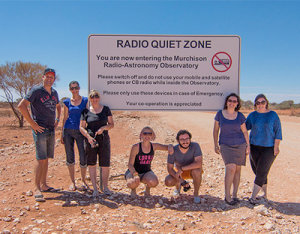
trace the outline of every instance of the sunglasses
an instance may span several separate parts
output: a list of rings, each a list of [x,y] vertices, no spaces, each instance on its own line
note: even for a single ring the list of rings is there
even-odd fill
[[[238,103],[238,101],[234,100],[228,99],[228,102],[233,103]]]
[[[190,141],[190,138],[185,138],[187,139],[179,139],[179,141],[184,142]]]
[[[91,95],[90,98],[91,99],[97,98],[96,99],[101,97],[97,94],[94,95]]]
[[[141,133],[145,136],[147,135],[151,136],[152,134],[152,132],[145,132]]]
[[[44,75],[45,75],[50,72],[52,72],[54,75],[55,77],[55,70],[51,68],[47,68],[46,70],[45,68]]]
[[[79,90],[79,86],[74,86],[76,87],[70,87],[70,90]]]
[[[49,72],[51,72],[55,74],[55,70],[50,68],[47,68],[46,70],[45,68],[44,75]]]
[[[254,104],[259,105],[263,105],[267,102],[265,101],[258,102],[260,101],[258,101]]]

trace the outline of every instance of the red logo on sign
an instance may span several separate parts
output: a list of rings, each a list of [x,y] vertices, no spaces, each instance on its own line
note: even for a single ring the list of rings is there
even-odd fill
[[[213,57],[211,62],[214,69],[215,70],[219,72],[225,72],[229,70],[232,64],[232,60],[229,54],[225,52],[217,52]]]

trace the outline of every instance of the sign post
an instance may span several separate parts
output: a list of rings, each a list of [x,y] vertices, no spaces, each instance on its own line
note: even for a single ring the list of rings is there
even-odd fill
[[[88,56],[89,90],[96,89],[101,93],[101,103],[108,106],[113,110],[177,110],[181,111],[198,110],[208,111],[221,109],[226,96],[233,92],[239,94],[240,66],[240,54],[241,40],[239,36],[195,36],[147,35],[89,35],[88,40]]]

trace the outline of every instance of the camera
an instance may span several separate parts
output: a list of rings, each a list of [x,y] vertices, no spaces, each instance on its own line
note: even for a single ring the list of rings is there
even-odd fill
[[[99,143],[96,141],[94,141],[91,145],[92,148],[95,148],[99,146]]]

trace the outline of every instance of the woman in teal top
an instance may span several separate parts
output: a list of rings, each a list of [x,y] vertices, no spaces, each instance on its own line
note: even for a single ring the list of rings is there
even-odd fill
[[[246,120],[246,124],[247,130],[251,130],[250,133],[250,160],[252,169],[255,174],[255,178],[253,190],[251,198],[249,200],[250,203],[254,205],[258,203],[256,197],[259,191],[262,190],[264,195],[260,198],[267,199],[267,177],[272,164],[279,153],[279,145],[282,138],[281,124],[278,116],[275,112],[268,109],[268,101],[264,94],[259,94],[255,99],[254,108],[255,106],[256,111],[250,113]]]
[[[72,183],[69,188],[69,191],[74,191],[78,188],[75,183],[75,163],[74,142],[76,141],[77,146],[79,154],[82,181],[84,185],[80,189],[85,190],[87,185],[85,181],[87,166],[87,159],[84,148],[84,138],[79,129],[81,113],[87,107],[88,99],[87,97],[83,97],[79,95],[80,87],[78,81],[72,81],[69,85],[69,89],[72,94],[72,98],[67,99],[63,101],[64,105],[63,131],[62,133],[61,142],[65,146],[66,156],[66,164],[68,167],[70,176]]]

